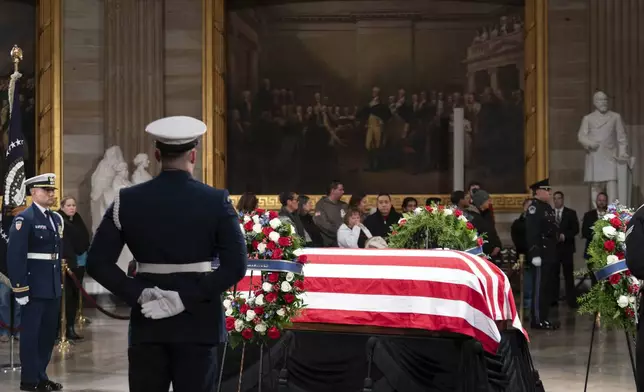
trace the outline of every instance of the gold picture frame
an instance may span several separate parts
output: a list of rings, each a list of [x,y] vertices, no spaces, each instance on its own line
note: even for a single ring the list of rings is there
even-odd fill
[[[548,177],[548,59],[547,55],[548,41],[547,23],[548,1],[536,0],[525,0],[524,50],[525,106],[525,143],[524,148],[526,193],[530,184]],[[225,0],[203,0],[203,56],[202,60],[203,78],[203,118],[208,127],[203,149],[203,176],[204,182],[221,188],[225,187],[226,151],[226,134],[227,130],[225,120],[226,107],[225,82],[224,76],[226,71],[225,56]],[[495,211],[504,212],[512,212],[521,211],[523,202],[530,194],[495,194],[491,196]],[[449,195],[410,195],[394,194],[392,198],[395,206],[399,206],[404,198],[409,196],[414,197],[422,204],[428,197],[439,197],[444,201],[449,200]],[[260,208],[275,209],[281,207],[277,195],[258,195]],[[369,204],[374,205],[376,195],[368,195]],[[324,195],[309,195],[316,202]],[[232,195],[235,203],[241,195]]]

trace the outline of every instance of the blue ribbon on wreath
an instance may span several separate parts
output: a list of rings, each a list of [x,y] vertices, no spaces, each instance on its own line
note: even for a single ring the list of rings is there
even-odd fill
[[[302,274],[303,265],[302,263],[284,260],[253,259],[248,259],[247,270],[259,271],[282,272],[291,272],[295,274]],[[214,270],[218,268],[220,264],[218,257],[212,263],[212,269]]]
[[[615,263],[606,266],[599,270],[594,273],[596,278],[600,281],[607,279],[611,276],[628,270],[625,259],[622,259]]]
[[[482,247],[478,246],[478,247],[471,248],[466,250],[465,252],[468,253],[478,256],[484,254],[483,251]]]

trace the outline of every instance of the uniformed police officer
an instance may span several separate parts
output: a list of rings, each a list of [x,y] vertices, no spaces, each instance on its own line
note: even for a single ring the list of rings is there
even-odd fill
[[[57,333],[59,311],[61,292],[61,241],[64,225],[61,216],[49,209],[55,203],[55,174],[43,174],[26,180],[25,185],[32,198],[33,204],[15,217],[10,231],[7,254],[8,270],[16,300],[22,306],[21,311],[22,327],[20,343],[20,358],[22,365],[20,389],[24,391],[58,391],[63,389],[61,384],[49,380],[46,369],[51,357]]]
[[[142,184],[122,189],[106,212],[94,238],[87,260],[87,272],[98,282],[131,305],[131,343],[128,350],[130,392],[167,392],[171,383],[175,392],[212,392],[216,384],[217,368],[216,347],[226,333],[222,329],[224,316],[220,297],[222,292],[231,287],[245,275],[247,264],[247,252],[236,214],[227,191],[213,188],[194,179],[192,174],[197,160],[198,139],[206,132],[206,124],[194,118],[178,116],[161,119],[148,125],[146,131],[156,139],[156,157],[161,163],[163,171],[155,178]],[[128,278],[116,262],[126,243],[137,262],[135,278]],[[221,266],[211,273],[211,263],[217,255]]]
[[[644,210],[644,206],[640,206],[631,219],[628,225],[626,235],[626,263],[632,275],[641,280],[644,280]],[[636,366],[637,392],[644,392],[644,329],[640,323],[644,316],[644,307],[640,301],[639,314],[638,320],[640,320],[638,327],[636,350]]]
[[[534,297],[532,302],[531,327],[537,329],[555,329],[559,326],[548,319],[554,289],[554,277],[557,276],[558,266],[556,256],[557,228],[555,212],[550,203],[551,198],[549,180],[545,179],[530,186],[533,193],[533,197],[526,213],[526,236],[529,260],[535,266],[534,283]]]

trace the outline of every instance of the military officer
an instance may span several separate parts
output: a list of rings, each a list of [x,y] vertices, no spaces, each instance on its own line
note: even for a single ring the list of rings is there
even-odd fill
[[[556,256],[557,228],[555,212],[550,204],[551,196],[551,191],[548,178],[531,185],[533,197],[527,210],[525,223],[526,227],[526,236],[528,251],[528,258],[535,267],[534,282],[534,298],[532,302],[531,321],[532,328],[539,329],[555,329],[559,326],[549,320],[549,312],[552,300],[554,278],[558,267]]]
[[[632,275],[641,280],[644,280],[644,210],[644,206],[640,206],[631,219],[628,225],[626,235],[626,263]],[[636,350],[636,366],[637,392],[644,392],[644,329],[641,324],[644,316],[644,307],[640,301],[639,310],[639,316],[640,324],[638,328]]]
[[[150,181],[121,190],[105,214],[96,232],[87,258],[87,272],[98,282],[131,305],[131,341],[128,350],[130,392],[167,392],[171,383],[175,392],[211,392],[215,389],[217,373],[216,347],[225,335],[220,294],[235,284],[246,274],[247,252],[236,214],[227,191],[210,187],[192,178],[197,158],[197,146],[200,138],[206,131],[206,125],[197,119],[181,116],[158,119],[147,126],[146,131],[156,139],[155,158],[161,162],[161,173]],[[116,263],[125,243],[136,260],[136,276],[129,279]],[[219,256],[220,268],[211,272],[211,261]]]
[[[63,389],[61,384],[49,380],[46,369],[51,357],[57,332],[61,290],[61,241],[64,225],[61,216],[49,209],[55,203],[55,175],[50,173],[37,176],[26,180],[25,185],[32,198],[33,204],[15,217],[10,230],[7,254],[8,270],[16,300],[21,305],[22,329],[20,343],[20,358],[22,365],[20,389],[24,391],[58,391]]]

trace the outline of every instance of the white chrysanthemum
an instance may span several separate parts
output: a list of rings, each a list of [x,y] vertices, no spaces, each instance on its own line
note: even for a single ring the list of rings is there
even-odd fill
[[[453,214],[453,210],[449,208],[445,208],[443,211],[443,214],[446,216],[452,215]]]
[[[466,218],[464,215],[461,215],[457,218],[460,220],[464,222],[468,222],[467,216]]]
[[[226,299],[223,301],[223,305],[225,309],[229,309],[231,307],[232,301],[228,299]]]
[[[414,209],[414,214],[419,215],[417,214],[421,214],[424,211],[426,210],[422,207],[418,207]]]
[[[617,256],[615,255],[611,255],[607,256],[607,265],[610,265],[618,262],[619,260]]]
[[[273,290],[273,286],[272,284],[268,282],[264,282],[262,285],[262,290],[266,292],[271,292]]]
[[[602,231],[605,236],[609,238],[613,238],[616,236],[617,232],[615,228],[611,226],[607,226],[603,227]]]
[[[251,220],[250,216],[246,215],[244,215],[243,220],[244,223],[246,223],[250,221]]]
[[[276,311],[276,314],[281,317],[285,316],[286,313],[284,308],[281,308]]]
[[[259,334],[263,334],[266,332],[267,328],[265,323],[258,323],[254,328],[256,332],[261,333]]]
[[[255,298],[255,304],[258,306],[263,306],[265,302],[264,301],[264,296],[265,295],[261,294],[256,297]]]
[[[622,295],[617,299],[617,303],[620,308],[625,308],[629,303],[629,299],[627,296],[623,295]]]
[[[254,233],[259,234],[262,232],[262,228],[261,224],[257,223],[253,225],[253,229],[252,229]]]
[[[294,277],[295,277],[294,273],[290,272],[289,271],[286,275],[286,281],[289,282],[293,281]]]
[[[246,320],[249,322],[255,319],[256,315],[256,314],[253,309],[249,309],[246,313]]]
[[[607,221],[612,219],[616,217],[614,214],[610,213],[604,215],[603,220],[606,220]]]
[[[619,242],[625,242],[626,238],[626,236],[624,232],[618,232],[616,236],[616,240]]]
[[[278,232],[274,231],[270,233],[268,237],[269,237],[270,240],[276,243],[277,243],[280,237],[280,234]]]
[[[225,314],[228,318],[229,317],[233,315],[233,310],[232,308],[227,308],[229,309],[226,309]]]
[[[275,230],[281,226],[282,224],[281,220],[278,218],[274,218],[269,221],[269,225]]]
[[[255,224],[259,224],[260,220],[259,216],[258,215],[254,215],[252,218],[252,219]]]
[[[284,292],[290,292],[292,289],[292,287],[289,282],[285,281],[281,283],[281,291]]]
[[[237,332],[241,332],[244,328],[244,323],[242,320],[238,319],[236,319],[234,325],[235,329]]]
[[[267,245],[263,243],[259,243],[257,248],[259,253],[262,254],[265,252]]]

